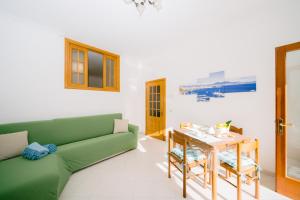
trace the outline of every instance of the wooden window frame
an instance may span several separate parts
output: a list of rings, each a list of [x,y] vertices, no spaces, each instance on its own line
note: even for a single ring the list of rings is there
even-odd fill
[[[99,91],[120,92],[120,56],[116,54],[97,48],[92,46],[75,41],[71,39],[65,38],[65,89],[69,89],[92,90]],[[102,59],[103,67],[103,88],[89,87],[88,84],[88,52],[89,50],[103,55],[103,61]],[[75,48],[84,51],[84,84],[76,84],[72,83],[72,48]],[[106,87],[106,60],[107,58],[112,59],[114,62],[114,87]]]

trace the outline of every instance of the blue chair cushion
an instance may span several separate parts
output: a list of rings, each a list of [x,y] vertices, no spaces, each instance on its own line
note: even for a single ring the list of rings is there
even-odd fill
[[[223,162],[228,164],[229,165],[234,168],[237,168],[237,157],[235,152],[233,151],[227,150],[229,151],[225,151],[218,153],[218,159]],[[257,165],[254,160],[246,156],[241,155],[241,167],[252,167],[252,166],[256,167]]]
[[[200,150],[190,149],[192,148],[187,148],[187,162],[190,163],[196,161],[204,160],[206,157]],[[183,150],[180,148],[176,147],[172,149],[171,152],[177,156],[181,159],[183,159]]]

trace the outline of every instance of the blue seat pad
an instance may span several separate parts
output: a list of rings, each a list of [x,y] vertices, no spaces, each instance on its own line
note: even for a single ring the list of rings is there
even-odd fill
[[[228,164],[229,165],[234,168],[237,168],[237,157],[235,152],[233,151],[227,150],[229,151],[225,151],[218,153],[218,159],[223,162]],[[256,164],[254,160],[246,156],[241,155],[241,167],[249,167],[256,166]]]
[[[190,149],[192,148],[187,148],[187,162],[192,163],[190,162],[199,161],[206,159],[206,157],[200,150]],[[171,152],[177,156],[181,159],[183,159],[183,150],[180,148],[176,147],[172,149]]]

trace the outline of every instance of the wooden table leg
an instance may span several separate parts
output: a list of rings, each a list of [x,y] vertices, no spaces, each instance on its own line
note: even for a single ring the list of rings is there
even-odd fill
[[[183,167],[183,197],[186,198],[186,188],[187,174],[186,164],[184,164]]]
[[[211,177],[212,181],[212,200],[216,200],[217,198],[217,185],[218,169],[218,165],[217,161],[218,163],[217,156],[217,150],[214,150],[212,153],[212,174],[211,172],[212,178]]]
[[[212,183],[212,170],[210,168],[209,173],[209,179],[208,184],[211,185]]]

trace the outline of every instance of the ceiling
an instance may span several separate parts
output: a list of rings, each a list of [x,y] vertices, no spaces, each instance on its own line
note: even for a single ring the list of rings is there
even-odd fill
[[[128,53],[140,55],[155,53],[158,49],[167,48],[174,48],[177,42],[188,42],[200,37],[204,32],[218,32],[223,29],[237,25],[242,21],[271,10],[275,12],[279,9],[284,9],[284,5],[288,5],[287,1],[297,2],[297,0],[188,0],[162,0],[162,9],[158,11],[150,7],[147,8],[142,16],[139,15],[133,4],[127,5],[124,0],[2,0],[0,3],[0,10],[4,11],[22,18],[29,19],[59,32],[65,36],[86,42],[122,54]]]

